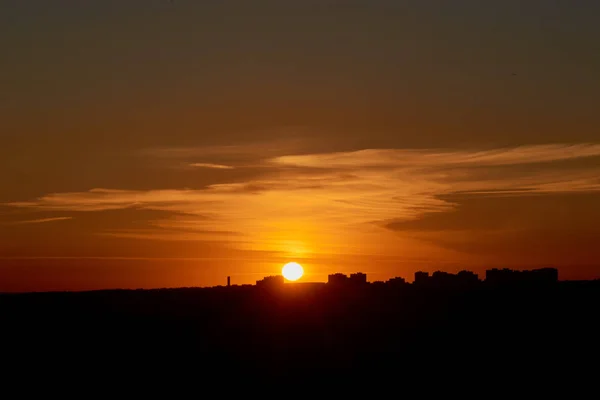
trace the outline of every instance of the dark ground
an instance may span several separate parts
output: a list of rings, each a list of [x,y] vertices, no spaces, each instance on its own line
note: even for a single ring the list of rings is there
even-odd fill
[[[2,361],[14,376],[29,376],[61,374],[94,374],[108,370],[115,374],[141,373],[162,376],[177,371],[195,374],[203,379],[258,379],[272,381],[297,377],[307,381],[321,378],[351,384],[356,379],[399,379],[422,375],[430,377],[460,375],[471,381],[477,376],[503,376],[502,380],[538,376],[577,376],[583,380],[598,375],[600,281],[562,282],[541,287],[489,287],[483,284],[461,289],[420,289],[410,285],[399,287],[369,285],[338,289],[327,285],[285,285],[281,288],[227,287],[201,289],[127,290],[69,293],[10,294],[0,295],[1,337],[3,346]]]

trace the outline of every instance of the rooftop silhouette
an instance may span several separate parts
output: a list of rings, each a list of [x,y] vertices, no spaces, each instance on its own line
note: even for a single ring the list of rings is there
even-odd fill
[[[419,271],[415,272],[413,283],[409,283],[402,277],[395,277],[385,281],[368,282],[366,273],[358,272],[350,274],[336,273],[328,275],[327,286],[332,287],[364,287],[368,285],[398,287],[404,287],[415,286],[421,288],[459,289],[472,288],[478,285],[504,285],[508,286],[521,285],[545,285],[559,283],[558,270],[554,268],[544,268],[529,270],[518,270],[493,268],[486,271],[484,280],[479,279],[478,275],[471,271],[463,270],[455,274],[441,271],[435,271],[430,276],[429,272]],[[286,283],[284,277],[280,275],[271,275],[256,281],[256,287],[266,288],[279,287]],[[227,277],[227,287],[232,287],[230,277]],[[314,284],[317,282],[309,282]]]

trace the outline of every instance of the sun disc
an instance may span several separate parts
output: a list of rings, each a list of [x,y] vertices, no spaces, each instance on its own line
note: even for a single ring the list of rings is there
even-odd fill
[[[290,281],[295,281],[299,279],[303,276],[304,271],[302,266],[299,264],[295,262],[290,262],[283,266],[282,270],[282,274],[284,278]]]

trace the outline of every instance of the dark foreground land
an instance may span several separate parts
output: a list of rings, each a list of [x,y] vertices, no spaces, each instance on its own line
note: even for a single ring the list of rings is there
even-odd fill
[[[600,281],[562,282],[539,286],[487,286],[483,283],[469,288],[453,289],[368,284],[354,287],[333,287],[327,284],[287,284],[276,288],[244,287],[222,287],[202,289],[126,290],[68,293],[0,295],[2,361],[14,371],[20,368],[28,375],[42,369],[48,373],[94,373],[99,370],[165,373],[185,370],[206,379],[212,376],[240,377],[270,380],[289,377],[339,379],[347,385],[357,378],[378,376],[382,379],[398,379],[409,374],[463,374],[468,381],[470,373],[532,376],[575,373],[582,379],[598,372]]]

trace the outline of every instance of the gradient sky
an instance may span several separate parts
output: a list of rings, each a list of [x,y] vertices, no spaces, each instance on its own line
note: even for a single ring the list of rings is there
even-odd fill
[[[591,0],[413,1],[231,1],[3,0],[0,11],[0,291],[197,286],[223,285],[230,274],[234,283],[251,283],[267,274],[278,273],[285,262],[294,260],[304,264],[307,280],[323,281],[331,272],[368,272],[370,281],[402,276],[410,280],[416,270],[455,272],[466,268],[481,273],[488,267],[532,268],[555,265],[562,279],[600,278],[600,23],[600,2]]]

